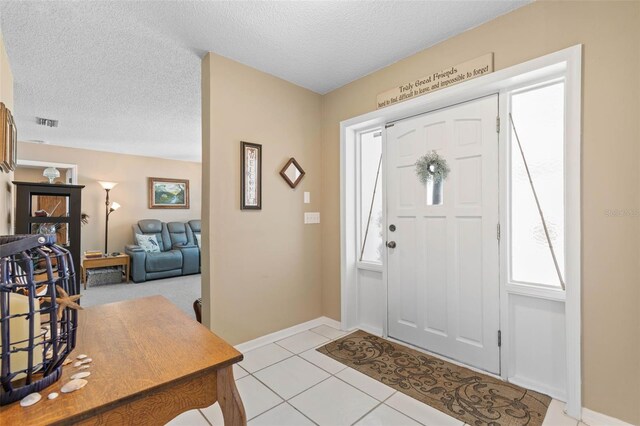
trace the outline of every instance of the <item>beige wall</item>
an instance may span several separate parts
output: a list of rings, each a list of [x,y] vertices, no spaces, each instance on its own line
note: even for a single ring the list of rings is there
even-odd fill
[[[10,183],[13,179],[13,173],[6,173],[0,172],[0,235],[6,235],[11,233],[11,218],[12,192]],[[1,33],[0,36],[0,102],[3,102],[8,109],[13,110],[13,77]]]
[[[323,99],[322,153],[323,231],[323,313],[335,319],[340,319],[339,172],[339,121],[375,110],[377,94],[404,82],[490,52],[495,52],[495,69],[499,70],[580,43],[584,44],[583,71],[583,270],[583,402],[586,407],[640,425],[640,227],[638,214],[612,218],[605,215],[605,209],[624,209],[637,212],[640,205],[640,128],[640,2],[536,2],[437,45],[325,95]]]
[[[82,211],[89,215],[89,224],[82,227],[82,250],[104,250],[105,200],[105,192],[97,181],[113,181],[119,183],[111,192],[110,199],[119,203],[122,207],[111,215],[109,221],[109,251],[123,251],[126,244],[132,243],[132,235],[131,226],[140,219],[158,219],[166,222],[173,221],[182,221],[201,218],[201,163],[110,153],[80,149],[20,142],[18,148],[19,159],[26,160],[48,161],[58,163],[76,164],[78,168],[78,184],[85,185],[82,195]],[[149,209],[147,198],[147,177],[177,178],[190,180],[190,209]]]
[[[211,262],[203,262],[204,300],[205,310],[211,302],[211,318],[204,319],[215,333],[235,344],[318,317],[321,313],[321,226],[303,224],[303,212],[320,210],[321,162],[320,127],[321,99],[319,95],[274,77],[225,58],[209,53],[202,63],[203,95],[203,176],[210,185],[204,188],[203,221],[205,240],[204,259],[209,258]],[[263,206],[261,211],[240,211],[240,141],[263,144]],[[290,188],[280,176],[279,171],[290,157],[295,157],[306,172],[305,177],[295,190]],[[303,191],[311,191],[311,204],[303,204]]]
[[[14,173],[14,180],[22,182],[38,182],[36,183],[48,182],[48,178],[44,177],[43,174],[45,168],[39,167],[17,167]],[[57,183],[65,184],[65,173],[62,169],[60,172],[61,176],[54,181]]]

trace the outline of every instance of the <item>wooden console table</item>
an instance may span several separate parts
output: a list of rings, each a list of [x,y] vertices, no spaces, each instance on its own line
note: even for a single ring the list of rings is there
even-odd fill
[[[113,266],[123,266],[125,275],[126,282],[130,282],[130,257],[126,254],[122,254],[115,256],[109,256],[94,258],[88,258],[83,256],[81,267],[81,276],[85,291],[86,290],[87,280],[87,272],[89,269],[110,267]]]
[[[246,425],[246,415],[233,378],[232,365],[242,360],[242,354],[191,318],[161,295],[91,307],[79,312],[79,325],[76,348],[70,356],[85,353],[93,359],[87,386],[70,394],[60,394],[61,388],[77,370],[70,364],[64,367],[61,379],[41,392],[42,400],[33,406],[23,408],[17,402],[0,408],[1,424],[14,425],[76,424],[89,425],[163,425],[181,413],[192,409],[207,407],[219,401],[226,425]],[[59,392],[60,396],[53,400],[46,399],[49,392]]]

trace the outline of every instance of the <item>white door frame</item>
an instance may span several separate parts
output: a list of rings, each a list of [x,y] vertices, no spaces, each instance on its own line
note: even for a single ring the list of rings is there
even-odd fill
[[[582,45],[577,45],[448,88],[359,116],[341,122],[341,165],[340,188],[341,210],[341,324],[343,329],[348,330],[357,327],[357,263],[355,205],[355,177],[351,166],[355,160],[355,142],[359,131],[376,126],[383,127],[387,123],[523,85],[562,75],[565,79],[566,105],[565,170],[566,197],[565,202],[566,220],[566,276],[567,288],[565,296],[567,379],[567,413],[578,420],[581,416],[581,268],[581,101],[581,89]],[[387,303],[385,290],[379,315],[384,315],[382,335],[387,336]],[[508,123],[506,103],[500,102],[500,115],[502,123]],[[508,361],[509,351],[503,345],[502,356],[502,366]],[[383,158],[386,154],[386,135],[383,131]],[[386,290],[387,273],[383,267],[383,285]],[[502,324],[503,335],[507,334],[509,324]],[[501,293],[505,291],[504,280],[501,279]],[[500,136],[502,141],[507,132],[503,131]],[[502,201],[504,187],[500,187]],[[387,227],[385,214],[383,227]],[[507,368],[502,368],[503,374],[507,373]],[[506,163],[500,162],[501,168]],[[385,204],[382,212],[386,212]]]

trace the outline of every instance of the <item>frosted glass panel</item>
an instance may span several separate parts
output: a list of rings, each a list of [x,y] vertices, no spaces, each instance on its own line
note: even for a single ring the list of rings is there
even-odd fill
[[[444,181],[440,180],[436,182],[432,179],[427,181],[426,185],[427,197],[426,195],[427,205],[442,205],[444,196]]]
[[[564,277],[564,151],[564,83],[557,84],[513,94],[511,98],[511,111],[549,232],[562,275]],[[511,129],[511,247],[511,279],[515,281],[555,286],[560,287],[560,283],[533,194],[516,140]]]
[[[364,261],[380,263],[382,258],[383,242],[382,215],[382,196],[381,192],[382,176],[382,171],[378,174],[380,163],[382,146],[381,141],[381,131],[362,133],[360,140],[360,231],[361,236],[359,257]]]

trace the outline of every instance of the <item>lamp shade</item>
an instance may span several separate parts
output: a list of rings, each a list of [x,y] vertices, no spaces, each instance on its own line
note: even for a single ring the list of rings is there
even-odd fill
[[[118,210],[121,207],[119,203],[115,202],[113,202],[110,207],[111,210],[114,211]]]
[[[106,190],[110,190],[114,188],[117,184],[117,182],[99,181],[99,184]]]
[[[43,176],[47,178],[48,178],[50,183],[54,183],[54,180],[59,177],[60,177],[60,173],[58,169],[54,167],[47,167],[43,172]]]

